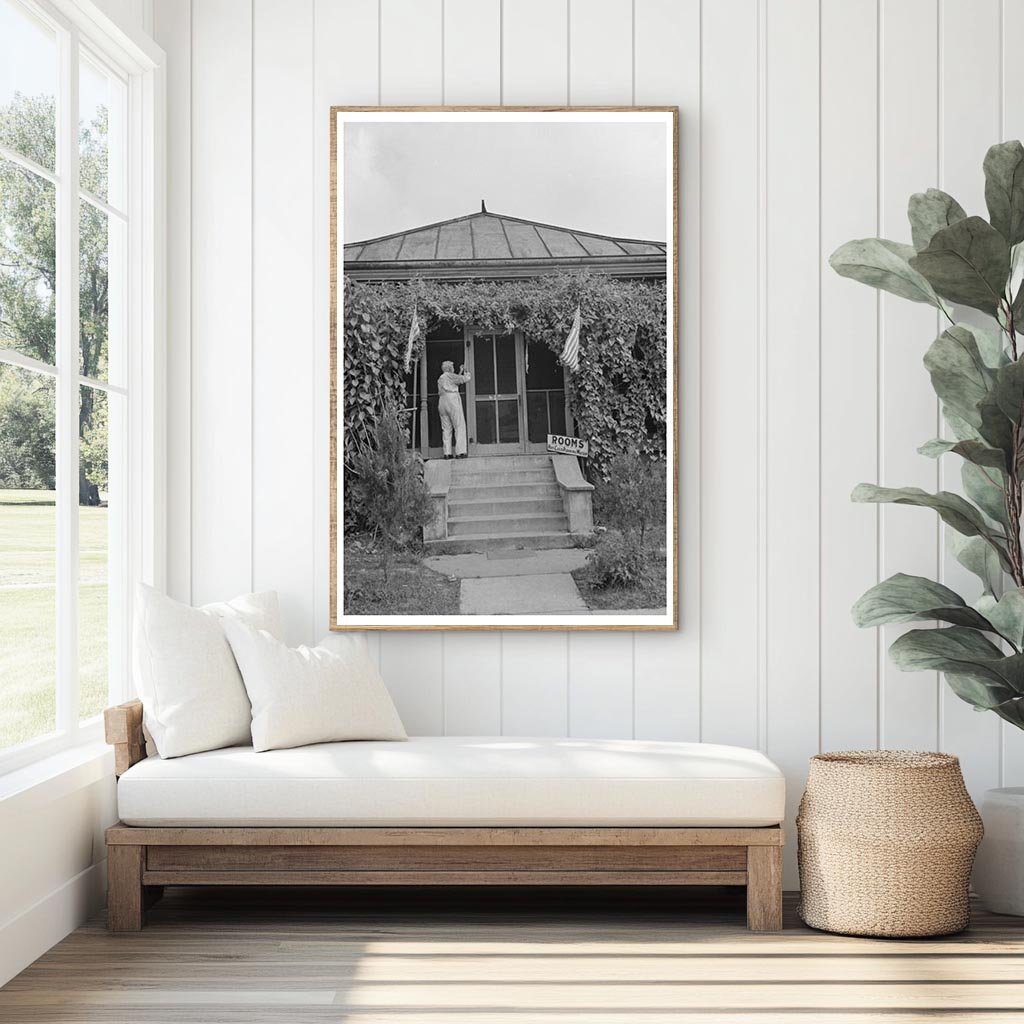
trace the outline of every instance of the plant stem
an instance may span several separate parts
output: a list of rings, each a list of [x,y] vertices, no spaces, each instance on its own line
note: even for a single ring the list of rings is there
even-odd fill
[[[1021,420],[1024,416],[1024,409],[1013,426],[1012,435],[1012,450],[1007,475],[1004,499],[1007,519],[1007,538],[1013,578],[1017,588],[1024,587],[1024,560],[1021,549],[1021,523],[1022,503],[1021,482],[1018,469],[1018,454],[1021,450],[1022,439]],[[1018,358],[1014,318],[1012,307],[1007,307],[1007,330],[1012,358],[1016,362]]]

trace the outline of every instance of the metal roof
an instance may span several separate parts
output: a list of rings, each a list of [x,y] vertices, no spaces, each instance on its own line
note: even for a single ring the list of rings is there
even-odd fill
[[[664,276],[668,249],[664,242],[616,237],[572,229],[489,212],[482,203],[480,212],[404,231],[344,245],[344,272],[358,279],[398,279],[418,276],[452,278],[535,276],[555,270],[585,266],[618,276]]]

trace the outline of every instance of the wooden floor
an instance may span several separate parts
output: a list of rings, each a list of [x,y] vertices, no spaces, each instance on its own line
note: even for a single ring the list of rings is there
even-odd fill
[[[1024,1021],[1024,919],[976,913],[971,929],[960,936],[928,941],[865,940],[818,934],[798,924],[793,897],[786,897],[786,931],[762,936],[744,930],[742,890],[464,891],[222,890],[172,890],[150,913],[150,923],[141,934],[107,934],[101,913],[0,990],[0,1022],[116,1022],[120,1024],[212,1024],[345,1021],[369,1024],[425,1022],[549,1024],[601,1024],[683,1020],[688,1024],[819,1024]]]

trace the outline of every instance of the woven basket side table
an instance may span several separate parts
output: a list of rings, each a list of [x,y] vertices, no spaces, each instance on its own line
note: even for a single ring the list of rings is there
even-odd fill
[[[952,755],[903,751],[854,751],[816,755],[811,759],[808,783],[798,812],[798,856],[801,887],[800,916],[810,927],[849,935],[895,937],[919,937],[949,934],[963,930],[969,922],[969,882],[975,852],[983,834],[982,821],[964,786],[958,759]]]

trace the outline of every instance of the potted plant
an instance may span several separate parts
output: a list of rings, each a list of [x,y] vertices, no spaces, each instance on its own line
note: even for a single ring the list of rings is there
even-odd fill
[[[838,273],[913,301],[934,305],[948,322],[923,356],[947,426],[944,437],[929,440],[918,449],[926,457],[956,456],[960,460],[964,494],[858,484],[851,498],[857,502],[905,504],[933,509],[951,529],[955,558],[980,580],[980,596],[970,601],[940,582],[899,573],[869,589],[853,606],[854,621],[861,627],[917,621],[937,623],[934,628],[912,628],[889,646],[890,657],[902,671],[939,670],[957,696],[981,711],[990,711],[1024,729],[1024,558],[1021,535],[1024,472],[1024,145],[1014,140],[990,147],[983,164],[988,218],[970,216],[954,198],[937,188],[912,195],[908,205],[912,245],[874,238],[850,241],[834,252],[829,263]],[[974,884],[991,910],[1024,915],[1024,790],[1004,789],[987,793],[983,807],[987,836],[978,857]],[[991,320],[987,326],[958,320],[957,307],[973,309]]]

